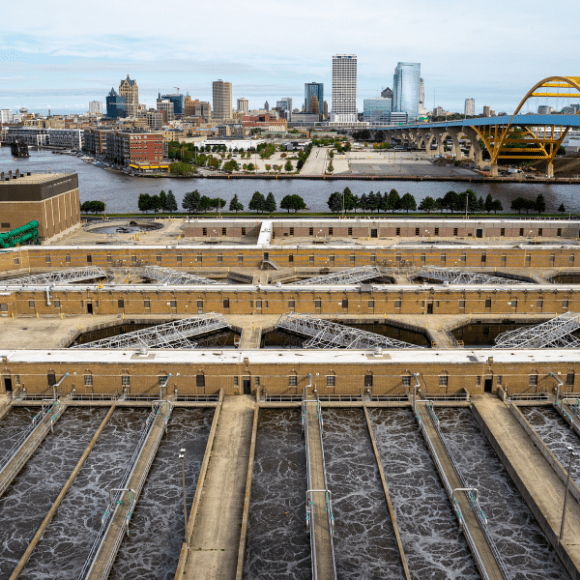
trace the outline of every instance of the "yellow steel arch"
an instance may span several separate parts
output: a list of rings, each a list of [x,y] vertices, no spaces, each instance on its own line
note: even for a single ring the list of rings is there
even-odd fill
[[[515,117],[530,98],[536,97],[559,98],[580,96],[580,77],[553,76],[544,79],[536,84],[524,97],[505,126],[494,125],[489,127],[484,125],[473,127],[483,141],[491,157],[492,174],[497,173],[497,163],[499,159],[536,160],[546,160],[548,164],[548,174],[553,174],[553,160],[570,127],[557,126],[556,124],[539,126],[529,125],[517,130],[513,123]],[[563,89],[568,92],[549,92],[552,88]],[[548,92],[538,92],[539,89],[548,89]],[[575,113],[580,114],[580,110]]]

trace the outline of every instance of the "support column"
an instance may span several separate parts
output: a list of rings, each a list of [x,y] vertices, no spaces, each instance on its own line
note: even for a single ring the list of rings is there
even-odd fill
[[[548,177],[553,177],[554,175],[554,171],[553,162],[551,161],[550,160],[547,164],[547,168],[546,173]]]

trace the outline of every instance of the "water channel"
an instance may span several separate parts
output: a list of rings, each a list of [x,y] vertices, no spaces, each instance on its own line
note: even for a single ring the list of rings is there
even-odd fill
[[[248,532],[243,576],[244,580],[311,580],[311,556],[309,538],[305,523],[306,463],[305,446],[301,428],[299,409],[262,409],[259,414],[252,483]]]
[[[31,423],[33,419],[40,411],[40,407],[12,407],[4,417],[0,421],[0,459],[3,459],[12,449],[19,436]]]
[[[578,197],[578,185],[572,184],[528,183],[476,183],[445,181],[379,181],[373,183],[369,181],[341,180],[332,181],[239,179],[235,180],[212,180],[200,178],[174,179],[169,178],[157,179],[142,177],[130,177],[124,174],[114,173],[87,163],[74,156],[64,155],[54,155],[49,151],[30,150],[30,158],[14,160],[8,147],[1,147],[0,152],[0,171],[43,172],[73,172],[79,174],[80,201],[98,200],[105,202],[109,212],[136,212],[139,193],[159,194],[161,190],[172,190],[175,195],[180,211],[184,193],[198,189],[200,194],[213,198],[220,196],[228,202],[236,194],[247,210],[252,194],[257,190],[265,194],[272,191],[278,204],[284,196],[296,194],[304,197],[311,211],[328,211],[327,200],[331,193],[349,187],[355,196],[379,190],[384,192],[396,188],[400,195],[409,192],[415,196],[417,204],[427,196],[442,197],[450,190],[461,191],[469,188],[485,199],[488,193],[502,202],[504,208],[509,208],[512,200],[519,196],[535,199],[540,192],[545,198],[548,211],[555,211],[562,202],[568,211],[578,212],[580,208]]]
[[[20,576],[20,580],[48,580],[57,577],[61,580],[76,580],[80,572],[101,524],[101,517],[108,503],[109,490],[118,486],[137,443],[146,418],[150,411],[150,408],[118,408],[113,414],[39,543]],[[48,466],[42,476],[51,471]],[[90,407],[87,411],[94,412]]]
[[[495,323],[477,322],[455,329],[451,331],[455,338],[463,341],[465,348],[487,346],[495,345],[495,339],[501,334],[512,330],[526,328],[533,324],[518,323],[507,322]]]
[[[536,431],[546,445],[562,465],[567,472],[570,459],[570,454],[567,449],[570,445],[577,453],[580,453],[580,439],[576,434],[556,410],[550,407],[525,407],[523,406],[518,408]],[[580,463],[577,459],[572,466],[571,476],[580,486]]]
[[[187,508],[189,514],[193,500],[214,412],[213,408],[180,408],[174,410],[170,419],[167,432],[162,440],[130,524],[130,534],[123,540],[109,579],[114,580],[174,580],[184,536],[183,490],[181,462],[178,457],[180,449],[185,448],[185,477]]]
[[[436,408],[442,430],[451,449],[451,454],[471,486],[476,487],[479,491],[479,499],[481,506],[489,521],[489,529],[513,580],[569,580],[570,576],[564,568],[531,512],[480,428],[470,410],[465,408]]]
[[[475,580],[480,578],[464,536],[458,532],[457,520],[411,409],[375,408],[369,410],[372,427],[396,517],[411,576],[417,580]]]
[[[23,468],[1,499],[0,504],[0,580],[7,580],[13,571],[77,463],[105,416],[107,409],[80,407],[69,407],[55,425],[53,434],[49,432],[44,440]],[[13,408],[0,422],[3,426],[6,420],[14,426],[19,418],[23,429],[27,426],[29,415],[38,413],[39,407],[29,408]],[[21,576],[21,578],[48,578],[63,577],[58,570],[63,561],[53,562],[48,558],[44,568],[46,574]]]

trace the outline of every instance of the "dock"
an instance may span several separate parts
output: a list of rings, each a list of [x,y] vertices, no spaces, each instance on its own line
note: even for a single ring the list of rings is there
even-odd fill
[[[312,555],[312,572],[313,580],[337,580],[333,540],[333,528],[332,501],[331,493],[328,489],[322,439],[322,423],[320,402],[316,400],[303,402],[303,417],[305,438],[307,469],[307,480],[306,507],[309,524],[310,540]]]

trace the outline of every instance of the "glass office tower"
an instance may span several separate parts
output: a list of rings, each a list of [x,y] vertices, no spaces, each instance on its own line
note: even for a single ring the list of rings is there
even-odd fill
[[[421,67],[420,63],[405,63],[399,62],[394,72],[393,83],[393,111],[408,113],[409,120],[415,120],[419,115],[420,90],[421,78]]]
[[[388,98],[377,97],[377,98],[364,99],[363,104],[364,107],[363,112],[363,121],[373,123],[383,123],[387,124],[390,122],[392,99]]]
[[[319,107],[319,112],[322,116],[323,112],[324,100],[324,96],[323,83],[317,83],[313,82],[311,83],[305,83],[305,112],[309,113],[310,109],[310,104],[312,97],[316,96],[318,101]]]

